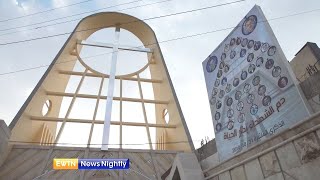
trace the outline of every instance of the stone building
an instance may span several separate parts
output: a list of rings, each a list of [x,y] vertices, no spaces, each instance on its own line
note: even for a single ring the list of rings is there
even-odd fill
[[[308,42],[295,54],[295,56],[290,62],[290,64],[299,82],[303,82],[309,77],[313,75],[319,71],[320,69],[320,62],[319,64],[320,58],[320,50],[316,43]]]
[[[313,112],[318,112],[320,109],[320,80],[320,72],[319,74],[320,66],[320,49],[317,45],[317,44],[311,42],[307,42],[297,53],[290,63],[291,66],[296,76],[302,90]]]

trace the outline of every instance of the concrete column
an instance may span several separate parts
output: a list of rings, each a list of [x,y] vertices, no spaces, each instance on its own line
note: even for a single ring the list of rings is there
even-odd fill
[[[9,146],[9,140],[11,135],[11,131],[10,130],[4,121],[5,120],[0,120],[0,166],[1,166],[9,153],[11,149],[11,146]]]

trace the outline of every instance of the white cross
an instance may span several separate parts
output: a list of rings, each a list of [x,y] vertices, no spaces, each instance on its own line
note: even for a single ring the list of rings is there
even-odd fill
[[[96,42],[92,42],[81,40],[83,41],[78,41],[78,44],[89,46],[101,47],[106,48],[113,48],[112,57],[110,70],[109,79],[108,89],[107,93],[106,108],[103,133],[101,150],[108,150],[109,139],[110,131],[110,125],[112,108],[112,104],[114,88],[116,69],[117,60],[118,52],[119,50],[123,50],[136,51],[141,52],[152,53],[152,49],[146,48],[132,47],[124,45],[119,45],[120,29],[119,27],[116,27],[115,31],[115,35],[114,44]]]

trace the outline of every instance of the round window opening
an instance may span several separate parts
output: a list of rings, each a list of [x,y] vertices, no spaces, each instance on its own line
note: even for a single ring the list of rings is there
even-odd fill
[[[163,113],[163,117],[166,123],[168,124],[170,119],[169,116],[168,110],[166,109],[164,109]]]
[[[42,110],[42,114],[43,116],[47,116],[50,110],[51,110],[52,102],[50,100],[46,100],[43,106]]]
[[[106,48],[91,46],[82,46],[81,51],[79,47],[77,50],[79,57],[80,63],[91,71],[100,74],[111,74],[112,60],[113,48]],[[147,53],[142,53],[138,51],[133,51],[129,50],[119,49],[118,54],[116,59],[117,63],[116,67],[126,67],[124,68],[116,68],[116,76],[123,76],[142,71],[148,67],[148,57]],[[110,27],[99,30],[89,36],[87,39],[88,42],[112,43],[116,37],[115,36],[115,27]],[[129,31],[120,28],[119,45],[120,47],[125,45],[125,47],[130,46],[127,48],[131,49],[137,47],[145,47],[139,38]]]

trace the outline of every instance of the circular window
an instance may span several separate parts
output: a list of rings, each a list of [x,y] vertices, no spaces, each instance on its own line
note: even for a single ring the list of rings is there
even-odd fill
[[[170,119],[169,117],[169,114],[167,109],[164,109],[163,114],[163,118],[168,125]]]
[[[42,108],[42,115],[45,116],[48,114],[51,109],[52,105],[52,102],[50,100],[46,100]]]
[[[99,48],[92,46],[81,46],[77,43],[76,49],[76,53],[81,64],[88,69],[93,72],[102,75],[107,75],[111,73],[110,71],[112,62],[112,56],[113,48]],[[117,67],[127,67],[125,68],[117,68],[116,75],[119,76],[129,75],[136,72],[141,71],[148,67],[148,58],[147,53],[143,53],[130,51],[125,51],[119,50],[117,58]],[[95,32],[88,37],[87,41],[95,42],[110,43],[115,37],[115,27],[111,27],[109,28],[104,28]],[[129,41],[132,47],[145,47],[139,38],[131,32],[121,28],[119,40],[119,44],[127,44]],[[211,70],[210,68],[214,67],[214,62],[209,63],[209,70]],[[88,56],[95,55],[93,59]]]

